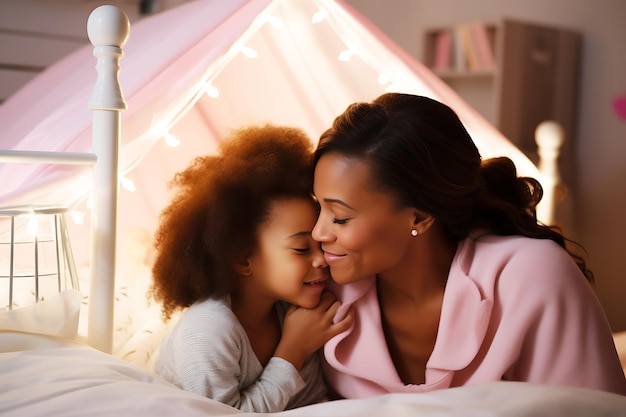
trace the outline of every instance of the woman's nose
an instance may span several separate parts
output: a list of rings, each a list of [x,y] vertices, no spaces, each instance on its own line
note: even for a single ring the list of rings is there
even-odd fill
[[[319,242],[326,242],[329,240],[328,235],[328,233],[326,229],[323,225],[323,220],[321,214],[318,218],[316,223],[312,231],[312,235],[313,239]]]

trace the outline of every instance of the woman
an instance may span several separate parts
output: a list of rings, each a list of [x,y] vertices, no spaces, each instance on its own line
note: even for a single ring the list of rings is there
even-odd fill
[[[542,195],[541,185],[534,179],[517,177],[515,166],[508,157],[482,161],[479,152],[458,117],[450,108],[430,98],[389,92],[370,103],[353,103],[321,137],[315,156],[314,193],[322,208],[312,236],[321,243],[342,305],[338,317],[351,305],[357,313],[352,328],[330,340],[325,347],[328,380],[339,396],[353,398],[392,392],[418,392],[490,381],[505,380],[587,387],[626,395],[626,383],[612,339],[609,325],[589,283],[594,280],[582,257],[571,251],[571,244],[558,230],[536,222],[535,208]]]
[[[327,400],[318,351],[329,338],[347,329],[351,323],[351,318],[332,324],[338,305],[333,296],[324,290],[328,277],[328,268],[318,243],[311,238],[311,231],[317,219],[318,209],[312,197],[312,142],[303,131],[289,127],[267,125],[248,127],[234,131],[216,156],[198,158],[174,178],[179,190],[163,212],[156,238],[157,255],[153,268],[152,294],[162,305],[163,316],[168,320],[175,311],[185,311],[170,333],[163,339],[154,371],[180,388],[208,397],[244,411],[270,413]]]

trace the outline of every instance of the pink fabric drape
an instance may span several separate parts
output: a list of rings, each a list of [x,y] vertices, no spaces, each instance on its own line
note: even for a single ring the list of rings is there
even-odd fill
[[[120,189],[119,210],[119,228],[154,230],[160,211],[170,198],[167,184],[175,172],[185,167],[193,157],[212,152],[229,130],[246,124],[271,122],[303,127],[314,140],[350,102],[372,99],[388,90],[416,93],[439,99],[455,109],[468,128],[484,157],[510,155],[516,162],[521,174],[538,176],[536,169],[527,158],[431,71],[411,57],[357,12],[341,1],[323,0],[198,0],[142,20],[132,25],[121,63],[120,79],[128,107],[123,114],[120,172],[135,183],[137,191],[132,193]],[[86,41],[86,45],[49,68],[16,93],[0,107],[0,146],[5,149],[87,152],[91,150],[91,112],[87,106],[96,77],[93,47]],[[29,203],[83,204],[90,187],[90,170],[84,167],[17,165],[1,163],[0,168],[0,206]],[[175,134],[182,144],[175,148],[167,147],[161,139],[166,132]],[[217,99],[204,94],[208,84],[220,90]],[[312,17],[321,10],[327,17],[314,24]],[[350,51],[348,61],[337,60],[343,51]],[[383,74],[389,81],[379,82]]]

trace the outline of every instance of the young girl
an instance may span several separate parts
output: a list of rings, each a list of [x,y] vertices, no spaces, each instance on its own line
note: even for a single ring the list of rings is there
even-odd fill
[[[163,340],[155,366],[156,373],[183,389],[194,392],[248,412],[276,412],[321,401],[327,398],[317,351],[327,340],[350,327],[352,318],[336,323],[332,321],[339,304],[330,293],[324,291],[329,272],[320,247],[310,235],[319,213],[312,197],[312,141],[299,129],[267,125],[260,127],[249,127],[236,131],[217,156],[197,158],[187,169],[177,174],[173,182],[180,189],[163,213],[156,237],[157,256],[153,269],[152,297],[162,303],[163,318],[170,319],[174,311],[186,309],[170,334]]]

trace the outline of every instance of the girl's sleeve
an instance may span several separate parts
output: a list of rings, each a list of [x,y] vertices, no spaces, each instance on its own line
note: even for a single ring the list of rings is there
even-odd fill
[[[238,405],[232,405],[243,411],[250,412],[258,412],[271,413],[285,410],[291,398],[296,395],[305,387],[305,383],[296,368],[289,362],[281,358],[276,357],[272,357],[269,361],[258,379],[239,393],[239,398]]]
[[[325,382],[322,370],[322,351],[318,350],[308,357],[304,363],[302,368],[300,374],[305,383],[305,387],[295,396],[290,400],[289,408],[301,407],[312,404],[328,401],[329,399],[327,386]]]
[[[248,344],[244,342],[245,334],[242,329],[218,311],[214,311],[209,314],[205,313],[192,325],[188,325],[181,329],[174,350],[176,354],[176,366],[181,388],[224,403],[245,412],[262,412],[267,413],[283,411],[291,398],[303,388],[304,382],[293,365],[281,358],[271,358],[256,380],[244,387],[240,381],[247,379],[245,373],[258,372],[258,363],[252,351],[247,349]]]

